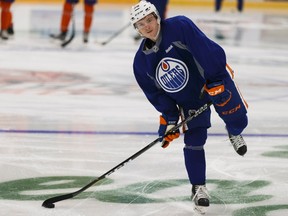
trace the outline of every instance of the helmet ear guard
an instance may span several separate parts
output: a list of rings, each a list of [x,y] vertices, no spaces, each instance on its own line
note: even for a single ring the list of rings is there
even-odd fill
[[[151,3],[146,1],[147,0],[141,0],[139,3],[133,6],[132,7],[130,13],[130,22],[137,31],[137,29],[135,25],[135,23],[142,19],[148,15],[154,13],[157,20],[158,24],[160,24],[161,19],[159,15],[159,13],[155,6]]]

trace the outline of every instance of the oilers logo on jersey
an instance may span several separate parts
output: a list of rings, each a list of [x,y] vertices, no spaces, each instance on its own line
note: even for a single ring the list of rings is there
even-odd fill
[[[179,92],[181,90],[185,87],[189,79],[189,74],[188,69],[184,62],[180,61],[179,59],[169,58],[163,58],[159,63],[156,69],[156,79],[159,84],[166,92],[173,93]]]

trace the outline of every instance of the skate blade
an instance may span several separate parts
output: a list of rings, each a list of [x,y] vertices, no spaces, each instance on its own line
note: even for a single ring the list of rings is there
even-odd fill
[[[194,203],[194,209],[195,213],[199,215],[203,215],[206,214],[207,210],[207,207],[195,205]]]

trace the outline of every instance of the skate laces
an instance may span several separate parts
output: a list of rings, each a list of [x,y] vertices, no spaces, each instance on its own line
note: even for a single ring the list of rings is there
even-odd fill
[[[230,134],[229,133],[229,138],[232,144],[236,150],[237,150],[243,146],[247,145],[246,144],[242,136],[240,135],[235,136]]]
[[[195,193],[192,199],[193,202],[196,198],[196,196],[198,200],[203,198],[206,199],[210,198],[209,193],[208,195],[208,191],[205,185],[199,185],[195,186]]]

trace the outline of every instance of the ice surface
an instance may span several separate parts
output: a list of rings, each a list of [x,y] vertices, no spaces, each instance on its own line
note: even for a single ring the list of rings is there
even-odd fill
[[[146,100],[135,81],[132,72],[132,62],[138,43],[133,42],[133,29],[129,28],[104,47],[98,43],[107,39],[118,29],[126,24],[127,8],[99,8],[95,13],[96,17],[88,45],[82,44],[81,25],[81,8],[78,9],[77,34],[75,39],[65,50],[48,38],[49,31],[57,30],[60,9],[55,6],[32,5],[26,6],[15,6],[15,27],[15,38],[8,41],[0,41],[0,124],[1,132],[0,146],[1,170],[0,191],[0,215],[27,216],[67,215],[72,216],[112,215],[123,216],[181,216],[196,215],[189,200],[191,188],[187,181],[182,152],[182,139],[175,140],[165,151],[157,145],[109,176],[107,181],[90,188],[78,198],[71,199],[56,203],[56,209],[46,209],[40,206],[44,200],[57,194],[74,192],[121,162],[157,138],[158,114]],[[207,163],[207,186],[211,196],[211,204],[206,215],[229,216],[253,215],[282,216],[288,214],[287,194],[288,190],[287,162],[288,156],[288,116],[287,112],[288,104],[288,15],[248,11],[243,14],[228,13],[216,16],[212,12],[183,9],[170,7],[169,16],[183,14],[192,18],[207,35],[223,46],[227,53],[227,59],[236,72],[236,81],[249,105],[249,125],[243,134],[248,146],[248,154],[240,158],[230,145],[222,121],[213,113],[213,126],[209,131],[210,135],[206,145]],[[41,13],[52,17],[46,30]],[[24,14],[29,14],[37,20],[25,18]],[[81,181],[72,186],[73,179]],[[119,24],[115,26],[115,19],[120,20]]]

